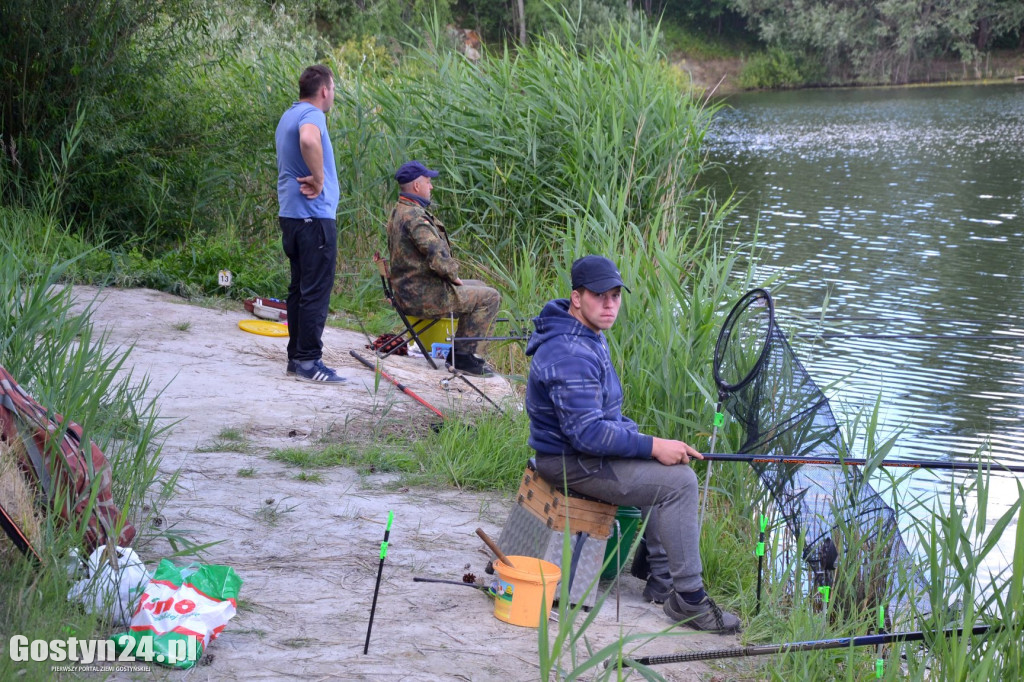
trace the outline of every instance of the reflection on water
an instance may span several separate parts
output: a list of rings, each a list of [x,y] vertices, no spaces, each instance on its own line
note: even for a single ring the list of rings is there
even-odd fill
[[[1024,258],[1024,86],[975,87],[818,91],[737,96],[719,113],[708,140],[711,159],[721,165],[712,177],[721,190],[735,189],[744,201],[732,220],[745,240],[757,233],[762,250],[758,279],[779,278],[773,288],[781,323],[796,334],[795,347],[819,383],[829,386],[838,413],[869,405],[881,393],[884,425],[892,429],[905,426],[894,457],[968,457],[988,442],[999,461],[1024,463],[1024,366],[1024,304],[1021,300]],[[829,305],[825,320],[820,320],[820,307],[827,297]]]
[[[743,203],[730,220],[743,242],[756,238],[762,251],[757,268],[759,284],[776,277],[771,287],[781,326],[794,334],[793,347],[817,382],[826,389],[840,422],[872,404],[880,394],[883,433],[903,428],[892,458],[968,458],[987,445],[997,461],[1024,465],[1024,201],[1024,86],[1005,86],[809,91],[734,96],[718,115],[707,141],[710,159],[719,166],[708,175],[720,194],[735,191]],[[923,473],[913,475],[902,493],[941,492],[950,477]],[[1016,485],[994,485],[990,519],[1016,497]]]

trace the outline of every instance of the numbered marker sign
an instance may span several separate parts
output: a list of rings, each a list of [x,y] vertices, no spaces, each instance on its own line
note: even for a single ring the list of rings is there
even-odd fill
[[[232,273],[228,270],[220,270],[218,273],[218,284],[223,287],[227,287],[231,285],[232,281]]]

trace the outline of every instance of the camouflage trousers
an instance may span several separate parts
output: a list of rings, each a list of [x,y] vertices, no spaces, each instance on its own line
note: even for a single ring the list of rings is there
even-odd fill
[[[501,297],[498,291],[479,280],[465,279],[462,286],[454,286],[455,302],[451,312],[459,318],[455,337],[480,337],[489,336],[493,322],[499,310]],[[484,343],[477,341],[455,341],[456,350],[460,353],[481,353]]]

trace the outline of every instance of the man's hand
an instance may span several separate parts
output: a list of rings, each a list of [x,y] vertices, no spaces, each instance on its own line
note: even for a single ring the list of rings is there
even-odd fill
[[[463,284],[461,278],[456,277],[455,279],[451,280],[452,284],[456,286],[462,286]]]
[[[313,199],[319,196],[323,189],[323,181],[322,177],[318,182],[313,175],[297,178],[300,185],[300,191],[306,198]]]
[[[669,466],[679,464],[688,464],[691,458],[703,459],[702,455],[689,445],[682,441],[665,439],[654,437],[652,448],[652,458],[664,465]]]

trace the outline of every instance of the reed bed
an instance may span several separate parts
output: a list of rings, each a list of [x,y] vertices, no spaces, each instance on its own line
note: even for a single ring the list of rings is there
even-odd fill
[[[161,491],[153,486],[157,473],[159,442],[163,428],[157,425],[155,404],[146,397],[147,379],[128,370],[127,353],[106,348],[104,335],[94,331],[87,312],[75,308],[68,289],[56,284],[70,265],[67,261],[44,266],[32,257],[40,254],[15,251],[27,243],[10,227],[19,227],[17,221],[0,221],[0,319],[4,320],[4,334],[0,342],[0,363],[42,404],[86,428],[83,440],[97,442],[112,466],[114,499],[139,529],[138,546],[153,538],[148,519],[156,513]],[[84,527],[78,530],[55,522],[56,514],[38,514],[30,525],[30,535],[44,563],[40,566],[18,554],[0,552],[0,634],[23,634],[32,639],[52,639],[64,632],[87,638],[106,636],[106,626],[66,599],[71,582],[66,566],[69,549],[81,546]],[[51,674],[43,665],[22,669],[5,656],[0,659],[0,679],[47,679]],[[8,481],[31,495],[31,508],[38,511],[35,490],[23,490],[24,479],[17,475]],[[59,508],[60,499],[50,502]]]

